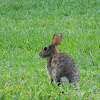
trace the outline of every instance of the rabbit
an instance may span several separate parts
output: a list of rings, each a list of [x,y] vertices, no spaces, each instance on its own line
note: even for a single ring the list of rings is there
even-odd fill
[[[67,82],[74,84],[72,85],[76,85],[79,80],[79,76],[80,74],[78,69],[72,57],[69,55],[65,53],[58,53],[57,47],[58,47],[59,44],[60,46],[62,39],[62,33],[58,34],[57,33],[53,35],[53,40],[52,44],[47,45],[40,50],[39,55],[41,58],[45,58],[47,61],[47,65],[46,63],[48,73],[51,79],[51,83],[53,82],[58,84],[58,87],[62,82],[67,83],[69,83]]]

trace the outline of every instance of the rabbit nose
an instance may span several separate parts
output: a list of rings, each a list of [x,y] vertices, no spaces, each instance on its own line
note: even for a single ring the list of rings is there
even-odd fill
[[[42,52],[40,50],[39,55],[41,58],[42,56]]]
[[[41,53],[39,51],[39,56],[41,56]]]

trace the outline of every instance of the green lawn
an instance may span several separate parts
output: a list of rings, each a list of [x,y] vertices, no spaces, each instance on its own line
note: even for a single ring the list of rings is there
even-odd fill
[[[98,0],[0,0],[0,100],[100,100],[100,1]],[[50,85],[50,79],[47,73],[45,64],[46,60],[39,57],[38,53],[42,47],[52,42],[52,37],[54,33],[63,33],[63,37],[61,45],[58,48],[59,52],[63,52],[67,53],[71,55],[75,61],[80,71],[80,79],[78,84],[74,87],[70,84],[63,84],[58,87],[56,84]],[[62,94],[62,92],[63,91],[66,93]]]

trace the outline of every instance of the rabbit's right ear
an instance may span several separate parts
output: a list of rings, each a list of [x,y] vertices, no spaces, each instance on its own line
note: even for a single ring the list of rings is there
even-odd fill
[[[53,37],[53,44],[56,45],[57,45],[59,40],[58,36],[59,38],[58,34],[54,34]]]
[[[60,34],[54,34],[53,37],[53,44],[57,46],[58,45],[60,45],[62,38],[62,33]]]

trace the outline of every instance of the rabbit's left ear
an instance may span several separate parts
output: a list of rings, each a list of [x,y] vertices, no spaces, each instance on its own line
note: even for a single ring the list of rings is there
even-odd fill
[[[58,34],[54,34],[53,37],[53,44],[57,46],[58,44],[59,46],[62,40],[62,33]]]
[[[57,45],[60,45],[62,40],[62,33],[60,33],[59,36],[59,44]]]

